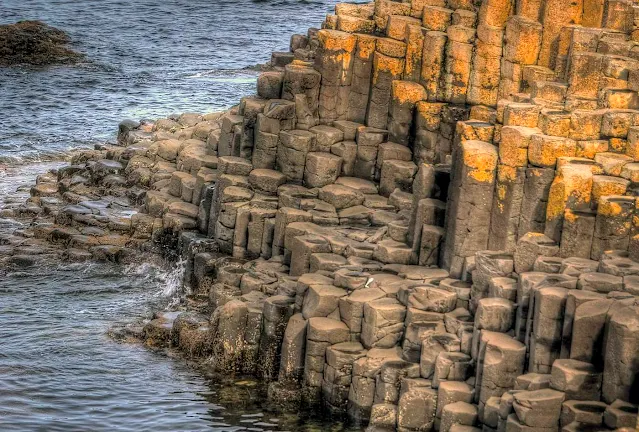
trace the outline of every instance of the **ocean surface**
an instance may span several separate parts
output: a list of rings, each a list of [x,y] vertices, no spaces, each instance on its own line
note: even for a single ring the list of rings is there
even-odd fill
[[[40,20],[66,31],[73,40],[73,48],[87,54],[87,63],[77,67],[19,68],[0,68],[0,160],[34,158],[113,139],[119,121],[125,118],[156,118],[182,112],[214,112],[239,103],[239,97],[255,93],[256,72],[245,68],[267,62],[272,51],[288,50],[290,34],[306,32],[309,27],[319,27],[325,15],[331,11],[337,0],[17,0],[0,0],[0,24],[30,19]]]
[[[55,159],[71,149],[86,147],[114,139],[118,122],[124,118],[154,118],[187,111],[210,112],[236,104],[240,96],[254,93],[256,73],[244,68],[268,61],[272,50],[286,50],[290,34],[318,25],[337,0],[296,1],[202,0],[129,1],[101,0],[0,0],[0,24],[36,18],[70,33],[76,49],[87,54],[87,63],[76,67],[0,68],[0,204],[25,199],[36,175],[63,164]],[[138,264],[126,267],[109,264],[44,262],[30,268],[0,268],[0,431],[249,431],[346,431],[343,425],[328,420],[265,412],[263,390],[248,380],[225,385],[203,376],[181,361],[146,349],[138,344],[116,342],[107,335],[110,327],[147,318],[152,310],[168,306],[180,286],[181,268],[142,257]],[[0,233],[20,228],[20,222],[0,218]]]

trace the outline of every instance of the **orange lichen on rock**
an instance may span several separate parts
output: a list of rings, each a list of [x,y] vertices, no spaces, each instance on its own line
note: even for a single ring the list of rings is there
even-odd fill
[[[388,20],[386,31],[387,36],[394,39],[404,41],[406,37],[407,26],[414,25],[421,26],[421,20],[414,18],[406,16],[396,15],[391,15]]]
[[[376,52],[374,57],[373,74],[373,83],[377,82],[380,73],[388,73],[394,77],[399,77],[403,71],[405,63],[403,59],[399,58],[390,57],[380,53],[381,52]]]
[[[495,179],[495,174],[497,166],[498,156],[497,148],[492,144],[480,141],[469,140],[462,143],[462,152],[463,162],[469,176],[475,180],[483,183],[487,182],[492,183]]]
[[[346,15],[342,16],[338,16],[337,21],[337,30],[352,33],[373,33],[375,29],[375,21],[363,18]]]
[[[575,156],[580,157],[584,157],[590,159],[594,159],[596,154],[603,152],[607,152],[609,148],[609,144],[608,140],[586,140],[584,141],[577,141]]]
[[[622,206],[620,203],[630,199],[630,197],[624,196],[606,196],[601,198],[597,210],[598,215],[601,215],[609,217],[615,217],[624,216],[623,213],[627,212],[627,206]],[[631,221],[629,220],[622,228],[626,229],[630,227]]]
[[[389,38],[379,38],[376,47],[377,51],[389,57],[398,58],[403,60],[406,55],[406,49],[407,51],[406,43],[404,42]]]
[[[404,75],[404,79],[409,79],[418,81],[421,73],[424,44],[424,29],[418,25],[407,25],[405,33],[406,46],[406,61]]]
[[[376,50],[377,37],[371,35],[357,34],[357,45],[356,56],[360,59],[364,61],[368,61]]]
[[[630,183],[629,181],[619,177],[600,175],[595,175],[593,178],[592,199],[594,203],[598,203],[603,196],[616,195],[623,195],[625,194]]]
[[[408,104],[413,105],[420,101],[424,101],[427,97],[424,87],[417,83],[406,81],[395,80],[392,84],[392,96],[394,100],[400,104]]]
[[[517,168],[505,165],[500,165],[498,171],[498,181],[503,182],[514,182],[517,178]]]
[[[339,16],[349,16],[361,18],[372,19],[374,12],[374,4],[344,3],[337,3],[335,6],[335,14]]]
[[[564,156],[574,157],[576,154],[576,142],[570,138],[557,137],[539,134],[531,135],[531,139],[528,151],[528,158],[531,164],[542,167],[555,167],[558,158]]]
[[[564,216],[564,218],[565,220],[573,223],[577,221],[578,220],[578,216],[570,209],[565,209]]]
[[[350,53],[354,52],[357,40],[356,36],[350,33],[336,30],[330,30],[322,29],[317,34],[321,49],[328,51],[344,51]]]
[[[551,186],[546,211],[546,220],[552,220],[562,216],[566,208],[577,210],[588,208],[591,201],[593,182],[593,174],[589,167],[581,165],[568,164],[561,167]]]
[[[539,133],[539,129],[519,126],[505,126],[501,128],[501,138],[499,147],[500,159],[501,163],[513,167],[522,166],[526,166],[528,162],[528,149],[532,135]]]

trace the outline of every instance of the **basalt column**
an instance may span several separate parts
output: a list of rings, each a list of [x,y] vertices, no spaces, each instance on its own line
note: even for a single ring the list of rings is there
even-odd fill
[[[442,262],[443,266],[450,269],[450,274],[455,277],[460,277],[464,262],[464,258],[487,248],[491,210],[498,155],[496,147],[489,143],[478,141],[466,141],[461,144],[454,161],[451,174],[452,178],[449,198],[447,205],[447,235]]]
[[[320,30],[318,33],[319,47],[315,62],[315,69],[320,72],[322,78],[319,99],[319,115],[321,124],[328,124],[336,120],[346,120],[349,106],[349,96],[353,75],[353,62],[357,44],[357,37],[349,33],[332,30]]]

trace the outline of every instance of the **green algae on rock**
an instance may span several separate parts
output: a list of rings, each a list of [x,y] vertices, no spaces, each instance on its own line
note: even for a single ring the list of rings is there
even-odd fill
[[[39,21],[20,21],[14,24],[0,25],[0,66],[9,66],[25,64],[40,66],[56,64],[74,64],[83,59],[84,55],[74,51],[67,47],[71,41],[68,35],[63,31]]]

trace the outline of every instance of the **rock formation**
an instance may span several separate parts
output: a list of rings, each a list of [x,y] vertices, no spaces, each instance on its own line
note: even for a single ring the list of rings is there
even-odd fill
[[[161,243],[186,258],[186,281],[192,289],[187,313],[159,313],[143,330],[148,345],[176,347],[225,374],[251,374],[269,382],[269,398],[280,406],[318,405],[368,425],[370,431],[630,431],[635,427],[639,400],[639,214],[635,195],[639,177],[639,7],[629,0],[571,1],[378,0],[370,4],[338,4],[319,29],[292,37],[290,53],[272,53],[272,70],[258,76],[257,95],[245,97],[228,112],[207,115],[187,114],[146,124],[122,122],[118,145],[76,155],[72,165],[39,178],[28,203],[4,210],[5,214],[35,217],[34,238],[4,241],[25,262],[25,249],[45,238],[63,245],[69,258],[125,259],[135,246]]]
[[[67,47],[70,42],[68,35],[62,31],[38,21],[21,21],[15,24],[0,25],[0,66],[8,66],[26,64],[40,66],[55,64],[72,64],[84,59],[83,55],[72,50]]]

